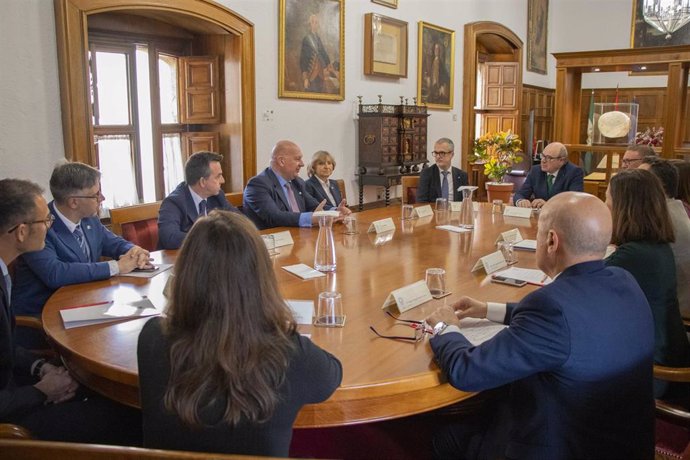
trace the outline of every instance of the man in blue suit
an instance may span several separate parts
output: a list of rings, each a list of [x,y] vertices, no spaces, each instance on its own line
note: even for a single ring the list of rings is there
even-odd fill
[[[325,209],[338,210],[342,216],[352,213],[342,201],[338,207],[327,206],[325,199],[319,202],[307,192],[304,180],[299,177],[299,171],[304,166],[301,148],[291,141],[284,140],[279,142],[273,147],[270,166],[258,175],[250,179],[245,189],[244,194],[243,206],[245,214],[251,219],[260,230],[270,228],[286,226],[298,227],[310,227],[317,222],[312,216],[313,212]]]
[[[563,144],[555,142],[546,146],[541,156],[541,168],[532,167],[522,186],[514,196],[514,202],[516,206],[523,207],[541,208],[545,202],[557,194],[566,191],[583,191],[584,184],[583,180],[584,176],[583,170],[569,162],[567,149]]]
[[[470,445],[481,452],[487,447],[501,446],[501,451],[492,453],[510,458],[652,458],[654,447],[654,408],[652,380],[654,329],[650,308],[642,291],[629,273],[617,267],[606,267],[602,259],[611,236],[612,226],[610,213],[601,200],[585,193],[565,192],[548,201],[539,217],[536,255],[538,267],[553,279],[552,283],[529,294],[516,304],[496,304],[463,297],[456,304],[438,309],[426,320],[435,329],[431,345],[438,363],[453,386],[465,391],[481,391],[508,385],[510,394],[503,407],[508,409],[506,417],[493,418],[491,424],[484,418],[472,425],[466,424],[452,427],[435,439],[434,446],[439,458],[472,456],[478,453],[465,451]],[[509,325],[491,339],[477,346],[472,345],[463,334],[458,319],[465,317],[486,318]],[[504,429],[504,438],[487,436],[486,429],[495,429],[497,419]]]
[[[106,279],[121,273],[128,273],[137,268],[150,268],[149,252],[115,235],[101,224],[98,213],[104,197],[101,192],[100,171],[83,163],[62,163],[54,168],[50,181],[50,190],[55,200],[48,205],[55,222],[47,233],[45,248],[39,251],[27,253],[19,257],[15,273],[15,288],[12,293],[12,303],[16,313],[26,315],[40,315],[45,302],[54,291],[65,285],[74,284]],[[103,255],[113,260],[100,261]]]
[[[462,193],[457,189],[461,186],[468,185],[468,178],[467,173],[458,168],[450,166],[454,155],[454,145],[453,141],[447,138],[441,138],[434,145],[434,149],[432,153],[435,159],[435,164],[428,168],[423,169],[420,175],[416,198],[418,202],[434,202],[438,198],[445,198],[449,201],[462,201]]]
[[[185,182],[180,183],[162,202],[159,212],[158,226],[159,248],[164,249],[176,249],[180,248],[185,237],[198,217],[206,215],[213,209],[219,209],[240,212],[228,202],[221,187],[224,181],[221,163],[223,156],[215,153],[203,151],[195,153],[189,157],[185,165]]]

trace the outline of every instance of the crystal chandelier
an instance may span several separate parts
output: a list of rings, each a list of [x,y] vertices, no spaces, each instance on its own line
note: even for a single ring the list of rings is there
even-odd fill
[[[672,33],[690,22],[690,0],[644,0],[643,7],[643,15],[646,22],[661,32],[666,33],[666,40],[670,39]]]

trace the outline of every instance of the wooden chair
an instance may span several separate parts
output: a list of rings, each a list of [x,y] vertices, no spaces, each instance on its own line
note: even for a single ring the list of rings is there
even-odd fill
[[[335,179],[336,182],[340,193],[343,200],[344,199],[348,204],[346,192],[345,181],[342,179]]]
[[[6,423],[2,423],[0,426],[0,440],[9,439],[22,439],[27,440],[32,438],[31,434],[28,430],[21,426],[13,424]]]
[[[655,450],[655,459],[683,459],[690,460],[690,411],[685,407],[656,399],[655,404],[656,421]],[[690,368],[676,368],[654,365],[654,378],[671,382],[679,382],[690,383]]]
[[[243,202],[243,192],[231,192],[225,194],[226,198],[230,204],[231,204],[240,210],[242,210]]]
[[[156,251],[158,244],[158,231],[157,220],[161,202],[143,204],[112,209],[110,211],[112,231],[127,240],[141,247],[150,251]]]
[[[402,204],[412,204],[416,203],[417,190],[419,182],[419,176],[404,176],[401,178],[402,192]]]

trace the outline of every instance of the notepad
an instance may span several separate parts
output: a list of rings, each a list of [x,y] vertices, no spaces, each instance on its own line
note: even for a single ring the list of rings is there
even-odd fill
[[[136,318],[161,315],[161,311],[156,309],[149,299],[145,298],[140,300],[128,303],[116,302],[111,301],[94,305],[60,310],[61,315],[65,329],[69,329],[78,327]]]
[[[281,267],[285,270],[303,279],[309,279],[326,276],[325,274],[316,270],[309,266],[305,264],[294,264],[296,265],[285,266]]]

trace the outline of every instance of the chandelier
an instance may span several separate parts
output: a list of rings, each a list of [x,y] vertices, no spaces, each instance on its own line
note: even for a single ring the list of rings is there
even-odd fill
[[[690,21],[690,0],[644,0],[643,7],[643,17],[646,22],[661,32],[666,34],[666,40],[671,39],[671,34],[685,25]]]

